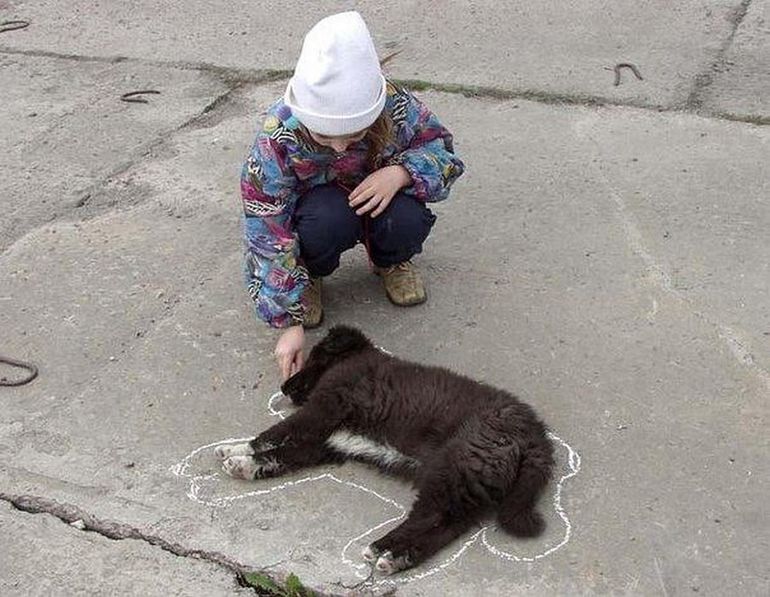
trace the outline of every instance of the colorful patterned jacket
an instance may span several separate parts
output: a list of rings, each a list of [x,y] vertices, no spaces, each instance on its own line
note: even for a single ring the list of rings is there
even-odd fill
[[[359,141],[340,154],[319,146],[309,139],[287,106],[280,100],[271,107],[252,147],[241,174],[241,192],[244,211],[245,281],[259,318],[277,329],[302,323],[304,310],[302,295],[310,277],[299,256],[299,242],[292,225],[292,218],[298,199],[311,188],[338,180],[352,190],[367,176],[367,140]],[[392,115],[397,141],[382,152],[381,166],[402,164],[412,176],[412,185],[402,190],[422,201],[438,201],[446,198],[453,182],[463,173],[464,165],[453,153],[452,135],[424,105],[407,91],[388,83],[386,109]]]

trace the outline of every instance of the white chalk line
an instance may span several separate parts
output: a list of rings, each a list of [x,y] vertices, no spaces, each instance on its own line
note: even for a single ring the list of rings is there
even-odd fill
[[[330,473],[309,476],[270,487],[239,494],[208,499],[201,496],[204,482],[220,477],[220,473],[201,475],[189,474],[192,459],[201,452],[223,445],[249,442],[254,436],[240,438],[230,438],[213,442],[197,448],[191,452],[181,461],[168,469],[176,476],[190,479],[186,495],[189,499],[203,505],[223,508],[239,500],[267,495],[308,483],[325,480],[349,487],[373,496],[397,510],[399,514],[372,527],[348,541],[342,549],[340,556],[343,563],[353,569],[358,579],[368,579],[370,575],[362,571],[371,569],[368,563],[352,561],[347,555],[350,548],[364,538],[387,526],[402,520],[407,515],[407,508],[392,499],[358,483],[344,480]],[[481,538],[481,543],[493,555],[512,562],[535,562],[552,554],[567,544],[572,536],[572,525],[562,505],[562,492],[563,484],[578,473],[581,467],[581,459],[577,451],[555,434],[548,432],[549,437],[563,446],[568,452],[568,464],[570,471],[557,481],[553,502],[555,511],[564,523],[565,531],[561,541],[542,552],[529,556],[521,556],[503,551],[490,543],[487,534],[488,530],[494,529],[497,525],[485,525],[464,542],[461,547],[439,564],[422,572],[394,578],[369,579],[362,585],[373,586],[405,584],[431,576],[449,567]],[[270,396],[267,406],[269,415],[285,419],[285,411],[275,409],[274,403],[284,395],[279,391]]]
[[[547,556],[553,553],[565,545],[570,540],[572,532],[572,526],[561,503],[561,497],[563,485],[566,480],[574,476],[580,471],[581,461],[579,454],[570,446],[559,437],[548,431],[548,436],[553,440],[558,442],[568,450],[568,464],[570,469],[569,473],[564,475],[558,480],[553,501],[554,508],[557,514],[562,520],[565,526],[565,533],[563,539],[556,545],[543,552],[530,557],[519,556],[502,551],[489,543],[487,536],[487,531],[489,527],[484,527],[482,535],[482,540],[486,548],[496,555],[508,560],[518,562],[534,562]]]
[[[562,488],[565,481],[574,476],[580,471],[581,461],[579,454],[570,446],[559,437],[548,431],[548,436],[553,440],[558,442],[568,450],[568,463],[570,472],[564,475],[558,480],[553,502],[555,510],[565,525],[565,532],[561,541],[557,544],[544,551],[533,556],[518,556],[501,550],[490,543],[487,536],[488,530],[496,528],[496,525],[486,525],[476,532],[463,544],[459,550],[443,562],[435,567],[420,573],[394,579],[387,578],[370,584],[403,584],[425,578],[445,569],[455,561],[481,537],[482,544],[491,553],[506,560],[516,562],[535,562],[550,555],[568,543],[572,534],[572,525],[563,508],[561,501]]]

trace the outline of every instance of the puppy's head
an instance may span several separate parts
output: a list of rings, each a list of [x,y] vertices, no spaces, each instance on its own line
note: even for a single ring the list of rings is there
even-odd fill
[[[302,370],[291,377],[282,385],[281,390],[283,394],[289,396],[294,403],[299,405],[303,404],[312,390],[326,371],[351,356],[374,345],[357,329],[345,326],[334,326],[328,333],[311,351]]]

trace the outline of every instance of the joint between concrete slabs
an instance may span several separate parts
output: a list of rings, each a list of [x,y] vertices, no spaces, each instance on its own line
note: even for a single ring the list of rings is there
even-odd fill
[[[270,69],[258,70],[239,69],[219,66],[201,62],[172,61],[152,60],[122,56],[112,56],[108,57],[61,53],[44,50],[22,50],[6,46],[0,46],[0,54],[68,60],[76,62],[114,64],[125,63],[136,63],[146,66],[206,72],[217,76],[226,82],[230,80],[261,84],[270,82],[280,78],[291,76],[291,71]]]
[[[712,83],[714,71],[730,46],[752,0],[743,0],[737,11],[733,29],[722,48],[718,51],[714,62],[702,73],[696,76],[693,87],[685,101],[669,105],[653,104],[641,101],[616,99],[599,95],[562,93],[527,89],[511,89],[456,83],[436,82],[418,79],[395,79],[395,83],[403,85],[414,91],[424,91],[428,90],[460,95],[471,98],[485,98],[503,101],[518,99],[552,105],[599,106],[629,107],[658,112],[691,112],[705,118],[720,119],[757,125],[770,125],[770,117],[759,115],[739,115],[714,111],[702,111],[702,92]],[[0,46],[0,54],[46,57],[77,61],[110,63],[131,62],[158,67],[200,71],[215,75],[228,85],[233,86],[248,84],[261,85],[290,78],[294,71],[286,69],[251,70],[220,66],[197,62],[167,62],[125,57],[97,57],[67,54],[36,50],[21,50]]]

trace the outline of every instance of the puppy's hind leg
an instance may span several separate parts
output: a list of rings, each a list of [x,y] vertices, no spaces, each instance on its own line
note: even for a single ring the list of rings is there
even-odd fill
[[[468,471],[464,470],[462,460],[458,460],[461,450],[447,446],[422,468],[417,481],[418,497],[405,521],[380,539],[371,544],[363,553],[363,557],[374,564],[377,571],[383,574],[391,574],[416,565],[429,558],[446,545],[469,529],[477,520],[482,510],[475,500],[467,498],[463,489]]]
[[[419,496],[411,512],[403,524],[381,539],[372,544],[366,556],[377,557],[375,566],[381,572],[388,574],[415,565],[428,558],[472,526],[491,508],[499,504],[509,486],[519,458],[519,445],[509,436],[501,433],[499,421],[477,417],[468,421],[444,447],[434,453],[421,469],[417,481]]]
[[[364,559],[372,563],[377,571],[385,575],[389,575],[414,566],[429,558],[445,546],[468,530],[473,522],[467,519],[454,519],[449,512],[442,512],[433,517],[427,516],[419,519],[410,513],[410,519],[386,536],[367,547],[363,553]]]

